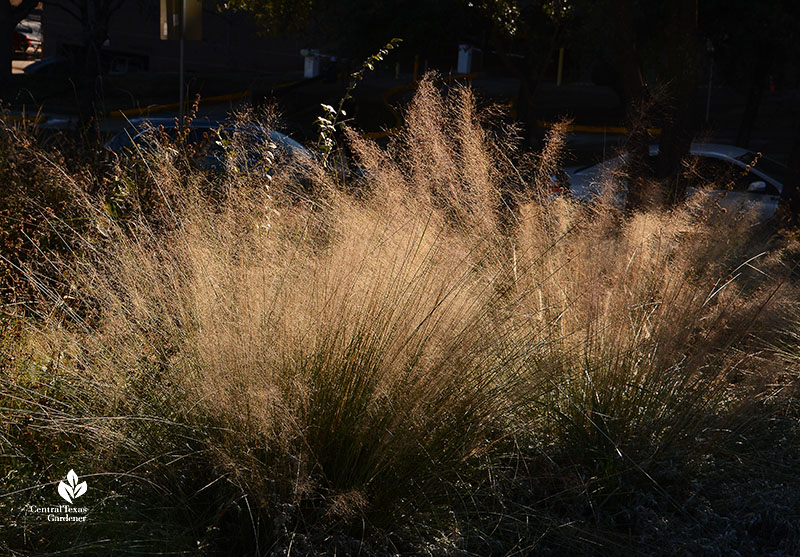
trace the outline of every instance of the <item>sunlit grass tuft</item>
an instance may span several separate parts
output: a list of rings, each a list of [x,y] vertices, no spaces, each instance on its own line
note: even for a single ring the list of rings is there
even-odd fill
[[[605,501],[633,476],[665,494],[655,471],[661,463],[704,453],[711,432],[748,421],[771,379],[788,380],[773,368],[757,370],[764,332],[792,321],[772,315],[773,305],[790,305],[793,290],[782,275],[780,258],[761,257],[746,220],[709,220],[691,208],[624,215],[609,197],[590,207],[548,192],[563,145],[563,125],[550,134],[545,152],[518,165],[518,142],[509,129],[491,132],[468,89],[444,95],[425,79],[407,113],[405,130],[384,148],[351,131],[345,133],[359,169],[344,183],[312,160],[290,162],[270,154],[263,163],[209,174],[193,166],[189,155],[168,142],[122,161],[102,202],[80,190],[91,232],[77,235],[80,257],[57,261],[70,295],[36,281],[48,312],[23,334],[2,347],[16,359],[3,383],[4,444],[28,465],[8,464],[3,470],[40,485],[34,497],[49,498],[36,452],[101,475],[94,485],[101,509],[78,541],[98,543],[99,552],[123,544],[125,526],[135,529],[144,552],[168,542],[168,551],[267,553],[295,547],[298,552],[337,550],[336,535],[418,548],[434,542],[413,537],[438,527],[438,549],[472,543],[463,536],[483,500],[513,507],[514,520],[527,523],[533,511],[503,494],[502,485],[528,485],[527,497],[540,497],[535,522],[571,497]],[[131,505],[126,512],[113,509],[117,489]],[[537,488],[529,487],[540,469],[550,470]],[[783,343],[783,362],[797,362]],[[9,544],[35,547],[32,537]]]

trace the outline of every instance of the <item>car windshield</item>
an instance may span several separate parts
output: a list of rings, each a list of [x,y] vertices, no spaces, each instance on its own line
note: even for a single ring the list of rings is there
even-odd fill
[[[788,172],[788,170],[786,166],[763,156],[758,158],[754,168],[784,185]],[[737,160],[747,165],[751,164],[756,159],[757,155],[751,152],[748,152],[736,158]]]

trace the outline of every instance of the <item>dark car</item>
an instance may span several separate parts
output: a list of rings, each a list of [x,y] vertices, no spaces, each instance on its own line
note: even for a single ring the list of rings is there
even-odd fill
[[[200,167],[213,170],[223,170],[228,163],[229,158],[226,152],[235,143],[235,158],[239,166],[250,167],[262,160],[268,150],[264,147],[269,144],[275,145],[273,149],[294,158],[313,158],[312,154],[297,141],[286,135],[258,124],[246,122],[224,122],[200,118],[192,121],[184,141],[192,147],[195,161]],[[107,142],[105,147],[118,154],[151,148],[163,137],[174,139],[178,137],[178,130],[176,118],[139,118],[130,120],[124,129]]]
[[[51,56],[32,63],[24,68],[24,73],[30,75],[58,75],[70,73],[71,66],[70,61],[65,56]]]
[[[41,52],[42,41],[41,28],[41,23],[37,21],[27,20],[20,23],[16,26],[12,41],[13,50],[15,54],[33,55]]]
[[[759,220],[766,221],[776,213],[787,172],[785,166],[761,155],[735,146],[694,142],[691,146],[687,161],[691,170],[686,177],[687,192],[691,195],[708,184],[717,184],[725,189],[712,189],[719,201],[719,205],[732,212],[743,210],[754,212]],[[588,202],[599,194],[604,183],[609,180],[616,182],[615,173],[626,163],[627,155],[623,154],[595,165],[564,169],[565,183],[574,198]],[[623,206],[627,187],[624,179],[615,195],[616,202]],[[649,147],[652,158],[658,155],[659,149],[657,145]]]

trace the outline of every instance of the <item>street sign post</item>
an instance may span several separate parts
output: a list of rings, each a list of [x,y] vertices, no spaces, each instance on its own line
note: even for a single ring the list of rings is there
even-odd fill
[[[181,40],[181,21],[183,21],[183,40],[202,40],[202,0],[161,0],[160,35],[162,40]],[[183,18],[181,12],[186,13]]]
[[[202,10],[203,0],[160,0],[160,36],[162,40],[179,40],[179,127],[183,126],[185,108],[184,75],[184,40],[202,40]]]

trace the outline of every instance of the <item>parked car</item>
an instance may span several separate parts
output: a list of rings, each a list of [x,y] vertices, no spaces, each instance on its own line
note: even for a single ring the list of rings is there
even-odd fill
[[[108,75],[112,76],[119,75],[125,75],[135,73],[140,73],[146,70],[142,60],[136,57],[126,56],[114,56],[109,63]]]
[[[16,26],[13,38],[13,52],[20,54],[34,54],[41,51],[42,42],[41,23],[37,21],[30,20],[26,20],[21,22]]]
[[[194,160],[200,167],[213,170],[222,170],[228,162],[225,153],[225,143],[235,135],[243,151],[238,154],[240,165],[249,167],[263,158],[265,152],[264,144],[268,142],[275,144],[278,151],[291,157],[305,157],[312,158],[312,154],[297,141],[284,134],[254,123],[222,122],[216,120],[199,118],[192,121],[185,141],[193,146],[195,153]],[[105,146],[109,150],[119,154],[133,151],[137,148],[146,150],[156,144],[161,134],[165,134],[171,138],[177,137],[178,130],[175,118],[138,118],[130,120],[123,130],[116,134]]]
[[[15,31],[12,38],[12,46],[14,54],[27,54],[28,49],[31,45],[31,41],[25,34]]]
[[[762,221],[775,215],[787,173],[785,166],[759,154],[736,146],[705,143],[692,143],[687,166],[680,179],[686,180],[687,191],[692,194],[709,184],[719,184],[721,188],[710,191],[718,194],[719,204],[728,211],[753,210]],[[574,198],[587,201],[598,195],[605,180],[612,179],[614,175],[625,163],[627,156],[623,154],[597,164],[564,169],[562,180]],[[617,193],[617,202],[624,202],[625,190],[624,185]],[[650,157],[654,159],[659,154],[658,145],[650,147]]]
[[[35,42],[40,43],[42,39],[41,22],[36,20],[26,19],[17,24],[16,29],[18,31],[29,35]]]
[[[70,61],[65,56],[53,56],[51,57],[47,57],[32,63],[24,68],[24,73],[30,75],[58,75],[70,73]]]

